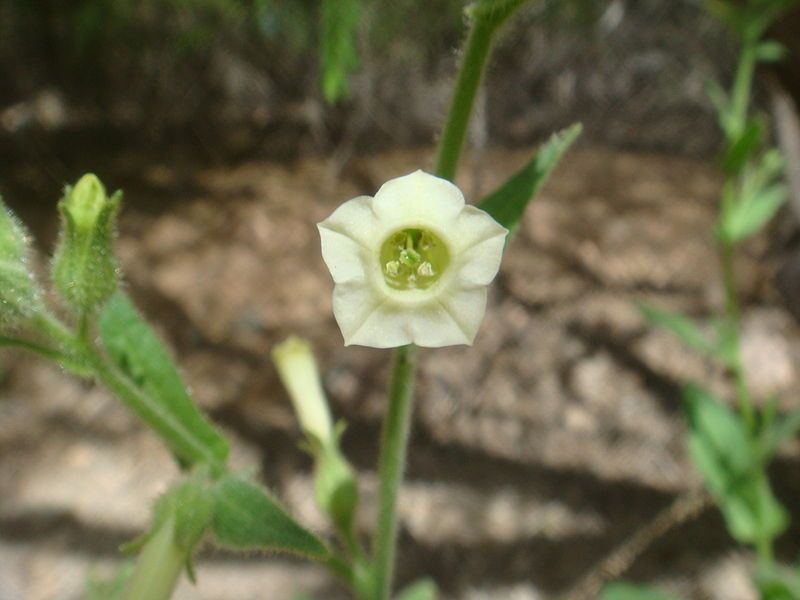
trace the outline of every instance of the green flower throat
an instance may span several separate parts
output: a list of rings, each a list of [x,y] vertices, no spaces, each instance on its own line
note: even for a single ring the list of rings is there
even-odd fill
[[[392,288],[400,290],[425,290],[437,282],[450,264],[450,255],[447,247],[438,236],[425,229],[409,228],[392,233],[382,244],[380,254],[380,265],[386,283]]]

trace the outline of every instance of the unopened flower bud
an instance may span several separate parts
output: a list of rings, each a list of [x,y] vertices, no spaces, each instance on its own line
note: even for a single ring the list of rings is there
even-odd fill
[[[320,443],[324,445],[333,439],[333,428],[330,414],[325,396],[321,384],[317,365],[309,343],[302,338],[291,337],[272,348],[272,358],[281,379],[288,392],[303,430],[314,437]]]
[[[116,220],[122,196],[119,191],[108,198],[104,186],[94,174],[86,174],[72,187],[68,187],[59,206],[62,217],[62,229],[53,264],[53,280],[59,292],[70,306],[80,312],[88,312],[105,302],[116,289],[118,273],[117,263],[113,250],[113,240],[116,228]]]

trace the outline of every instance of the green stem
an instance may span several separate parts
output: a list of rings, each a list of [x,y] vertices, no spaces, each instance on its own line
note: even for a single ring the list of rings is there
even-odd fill
[[[134,572],[123,596],[123,600],[169,600],[176,586],[187,559],[186,553],[181,550],[175,543],[175,516],[170,516],[147,542],[139,555]]]
[[[28,350],[36,353],[43,357],[58,363],[66,363],[72,360],[69,355],[24,339],[5,336],[0,336],[0,346],[14,346]]]
[[[412,412],[413,389],[416,371],[418,350],[413,344],[398,348],[395,352],[392,378],[389,393],[389,405],[383,428],[379,472],[380,472],[379,507],[373,573],[373,582],[374,600],[386,600],[390,593],[396,545],[397,527],[397,500],[405,466],[406,455]]]
[[[486,20],[479,19],[475,23],[468,36],[459,74],[444,130],[441,138],[435,171],[438,176],[450,180],[454,178],[459,158],[464,144],[475,99],[491,47],[492,37],[497,25]]]
[[[734,245],[724,239],[719,241],[719,250],[725,294],[725,315],[727,334],[731,337],[730,341],[732,353],[730,360],[729,368],[734,381],[740,414],[746,423],[748,430],[752,433],[756,424],[754,410],[744,369],[741,359],[740,342],[740,313],[735,274],[734,251]]]
[[[745,41],[741,51],[731,97],[731,109],[734,138],[735,140],[742,133],[746,125],[752,89],[752,84],[757,61],[756,50],[756,42]]]
[[[413,345],[396,348],[389,394],[389,405],[383,428],[379,472],[380,478],[378,519],[373,551],[372,582],[372,600],[387,600],[390,596],[397,538],[397,499],[404,472],[412,414],[413,388],[415,381],[418,349]],[[492,38],[498,27],[523,1],[515,1],[504,8],[504,12],[491,18],[476,18],[469,34],[448,116],[440,142],[435,171],[438,176],[450,180],[454,178],[466,135],[475,99],[492,44]]]

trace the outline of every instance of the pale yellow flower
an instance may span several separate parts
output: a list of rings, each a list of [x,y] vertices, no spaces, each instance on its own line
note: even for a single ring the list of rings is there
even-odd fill
[[[346,201],[327,219],[319,224],[323,257],[334,279],[333,311],[346,345],[354,344],[382,348],[413,344],[430,347],[472,343],[485,313],[488,286],[497,274],[508,231],[480,209],[466,205],[461,191],[448,181],[420,171],[385,182],[374,197],[362,196]]]

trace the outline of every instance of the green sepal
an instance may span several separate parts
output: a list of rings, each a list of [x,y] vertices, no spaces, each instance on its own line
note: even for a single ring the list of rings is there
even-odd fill
[[[121,291],[117,291],[106,304],[99,319],[99,328],[103,345],[111,358],[132,383],[144,392],[146,402],[139,406],[130,406],[135,412],[161,435],[183,467],[199,464],[208,464],[220,474],[228,455],[229,449],[227,441],[207,420],[193,401],[170,355],[147,323],[140,315],[127,295]]]
[[[772,493],[764,468],[757,443],[751,439],[742,421],[727,407],[702,388],[690,384],[684,391],[684,405],[689,427],[689,454],[724,516],[730,534],[740,542],[754,544],[766,539],[771,540],[785,530],[788,524],[788,515]]]
[[[226,474],[217,481],[213,489],[214,504],[212,522],[212,529],[218,544],[236,549],[267,550],[277,550],[301,555],[320,560],[327,558],[329,553],[322,541],[295,521],[264,488],[235,474]]]
[[[339,429],[331,442],[324,444],[315,439],[309,439],[309,446],[312,454],[315,458],[314,492],[317,504],[331,519],[339,532],[348,532],[352,531],[359,499],[359,493],[354,471],[341,452],[338,442],[341,428]]]
[[[435,600],[438,596],[438,588],[433,580],[427,578],[416,581],[410,584],[398,593],[396,600]]]
[[[610,583],[604,587],[599,600],[678,600],[678,597],[667,594],[649,586],[638,585],[625,582]]]
[[[40,290],[28,265],[29,244],[27,232],[24,227],[8,209],[0,197],[0,330],[9,329],[28,321],[32,316],[43,309]]]
[[[67,187],[58,207],[62,218],[60,235],[52,263],[52,279],[60,295],[72,309],[81,314],[89,313],[107,300],[117,287],[118,267],[113,248],[117,217],[122,199],[121,190],[108,197],[103,185],[95,175],[86,174],[72,187]]]
[[[496,221],[513,232],[517,227],[526,207],[535,197],[564,154],[582,132],[582,124],[575,124],[570,127],[554,135],[543,145],[529,162],[497,189],[479,202],[478,207],[490,214]]]

